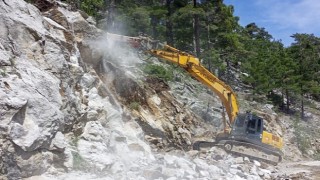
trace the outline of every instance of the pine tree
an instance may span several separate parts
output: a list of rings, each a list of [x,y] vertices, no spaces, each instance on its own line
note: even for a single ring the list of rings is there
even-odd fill
[[[173,33],[173,26],[172,19],[173,9],[172,4],[173,0],[166,0],[167,15],[166,22],[166,38],[167,44],[172,46],[173,44],[174,46]]]
[[[311,93],[319,94],[320,90],[318,75],[320,66],[319,61],[319,56],[318,52],[320,43],[320,38],[316,37],[312,34],[299,34],[297,33],[292,36],[295,40],[295,41],[290,48],[291,55],[294,61],[296,61],[297,67],[296,65],[295,73],[297,76],[296,81],[297,87],[295,90],[296,93],[300,94],[300,100],[301,118],[304,119],[304,107],[305,101],[304,99],[306,94],[313,94]]]
[[[269,93],[274,87],[275,81],[274,83],[273,72],[274,65],[277,61],[276,54],[275,55],[276,44],[270,40],[272,36],[262,28],[260,28],[253,23],[247,25],[244,30],[244,34],[248,38],[243,39],[247,52],[247,57],[243,63],[243,70],[249,74],[244,80],[252,85],[255,93]]]
[[[197,57],[200,57],[200,21],[199,23],[200,19],[198,18],[200,18],[198,13],[195,13],[193,16],[194,16],[193,30],[194,32],[194,46],[195,50],[194,50]],[[197,9],[198,8],[197,5],[197,0],[193,0],[193,8]],[[197,10],[195,11],[197,12]]]

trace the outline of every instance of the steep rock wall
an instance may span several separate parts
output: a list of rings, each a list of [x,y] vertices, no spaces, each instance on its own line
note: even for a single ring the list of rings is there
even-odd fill
[[[89,38],[99,35],[99,30],[87,22],[80,13],[67,11],[64,6],[54,5],[42,12],[34,6],[21,0],[0,2],[0,76],[0,122],[1,132],[0,144],[1,148],[0,153],[0,174],[9,179],[41,174],[47,171],[53,164],[57,164],[57,168],[68,169],[72,168],[72,156],[65,140],[65,134],[76,129],[78,124],[88,121],[96,116],[93,112],[99,107],[88,107],[88,99],[83,93],[95,87],[99,88],[99,78],[93,69],[84,65],[83,56],[79,50]],[[91,57],[90,61],[95,59]]]

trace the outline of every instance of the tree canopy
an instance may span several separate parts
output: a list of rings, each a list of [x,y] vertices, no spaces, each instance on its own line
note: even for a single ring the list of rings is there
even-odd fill
[[[320,39],[312,34],[301,34],[297,33],[292,35],[295,41],[290,47],[284,47],[281,40],[277,40],[264,28],[259,26],[253,22],[243,27],[239,23],[239,17],[234,16],[234,6],[223,4],[223,0],[127,0],[65,0],[98,19],[105,18],[108,20],[107,30],[111,32],[120,32],[126,35],[136,36],[140,34],[146,34],[157,40],[164,41],[173,46],[181,50],[194,54],[200,58],[202,63],[212,72],[218,72],[218,76],[232,86],[233,79],[229,69],[235,68],[240,69],[244,76],[241,77],[243,82],[251,86],[252,92],[268,96],[281,109],[288,112],[294,100],[300,104],[302,118],[304,115],[304,100],[306,96],[320,99],[320,75]]]

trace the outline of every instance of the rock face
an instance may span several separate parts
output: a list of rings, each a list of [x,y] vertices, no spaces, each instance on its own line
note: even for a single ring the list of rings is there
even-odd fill
[[[42,13],[36,7],[21,0],[7,1],[0,1],[0,73],[0,119],[1,135],[0,142],[1,146],[0,155],[0,178],[6,177],[9,179],[41,174],[48,170],[52,164],[56,164],[58,169],[69,169],[63,164],[70,159],[70,150],[65,139],[65,134],[71,131],[80,121],[86,119],[89,111],[95,111],[95,107],[88,109],[88,102],[82,93],[99,84],[92,85],[81,83],[81,79],[97,79],[98,75],[84,64],[79,48],[89,37],[93,39],[93,34],[99,35],[98,29],[88,23],[79,12],[70,12],[63,8],[56,5],[54,1],[48,7],[41,9]],[[80,32],[82,28],[88,30]]]

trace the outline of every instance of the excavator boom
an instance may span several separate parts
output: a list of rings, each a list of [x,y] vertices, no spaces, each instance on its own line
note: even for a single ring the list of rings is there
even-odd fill
[[[199,81],[205,85],[217,94],[221,100],[225,108],[230,121],[229,123],[232,125],[237,115],[239,110],[235,93],[233,91],[230,87],[220,80],[210,72],[203,66],[200,63],[199,59],[194,56],[184,52],[182,52],[170,46],[165,45],[163,49],[159,50],[150,50],[149,52],[154,55],[158,57],[166,60],[178,65],[186,70],[191,75]]]

